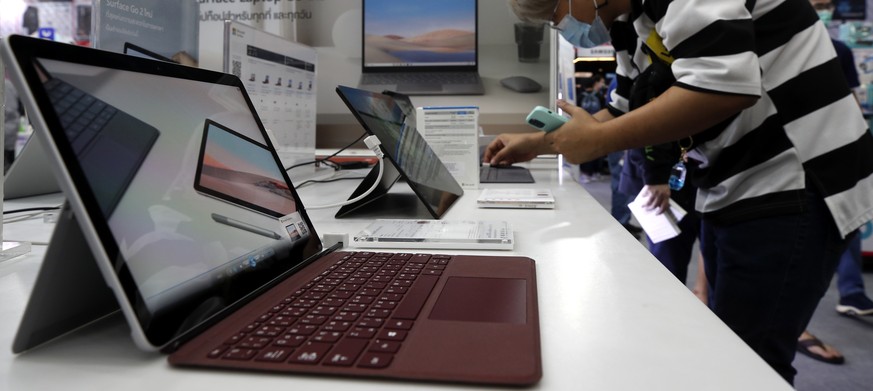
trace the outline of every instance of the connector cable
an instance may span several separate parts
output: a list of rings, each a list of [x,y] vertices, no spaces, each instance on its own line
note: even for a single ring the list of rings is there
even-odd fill
[[[369,196],[379,185],[383,176],[384,170],[384,154],[380,147],[381,143],[375,135],[371,135],[364,139],[365,144],[378,158],[377,164],[379,169],[377,177],[373,185],[367,191],[355,198],[342,202],[332,204],[324,205],[309,206],[305,209],[323,209],[343,206],[355,203]]]

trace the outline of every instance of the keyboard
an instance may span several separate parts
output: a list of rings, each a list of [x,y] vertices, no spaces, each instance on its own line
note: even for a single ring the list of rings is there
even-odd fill
[[[208,359],[278,362],[313,365],[340,366],[378,369],[389,367],[394,356],[402,347],[405,337],[414,326],[414,321],[441,275],[453,257],[448,255],[393,253],[355,252],[345,254],[335,263],[295,292],[291,293],[245,327],[216,346],[208,354]]]
[[[474,85],[480,83],[480,78],[478,74],[473,72],[414,72],[410,73],[368,73],[362,75],[361,83],[372,85],[407,84],[412,84],[435,83],[443,85],[452,84],[461,84]]]
[[[487,166],[480,166],[480,183],[534,183],[534,180],[529,170],[523,167],[515,167],[511,166],[507,167]]]
[[[52,104],[58,115],[65,133],[69,139],[76,153],[80,155],[113,117],[117,113],[117,109],[76,88],[57,79],[51,79],[46,82],[45,86]]]

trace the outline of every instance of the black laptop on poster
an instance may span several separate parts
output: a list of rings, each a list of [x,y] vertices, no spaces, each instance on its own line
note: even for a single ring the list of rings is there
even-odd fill
[[[359,88],[376,92],[388,90],[411,95],[484,95],[484,88],[479,74],[478,15],[478,0],[421,0],[398,3],[394,0],[363,0],[362,39],[362,73]]]
[[[26,352],[119,309],[129,325],[134,343],[143,350],[166,352],[172,366],[396,379],[528,386],[542,378],[535,264],[530,258],[514,257],[355,252],[323,247],[314,224],[290,181],[240,80],[231,75],[21,36],[10,36],[2,41],[2,53],[68,202],[52,238],[12,346],[14,352]],[[52,96],[50,79],[65,84],[144,123],[129,132],[160,135],[133,148],[145,156],[118,168],[131,177],[112,186],[119,189],[108,214],[100,185],[91,180],[89,157],[80,153]],[[89,343],[103,343],[98,334]],[[111,130],[124,133],[128,127]]]

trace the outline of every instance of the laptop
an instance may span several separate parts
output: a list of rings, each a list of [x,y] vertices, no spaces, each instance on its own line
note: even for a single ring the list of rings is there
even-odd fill
[[[500,166],[480,165],[480,183],[534,183],[534,179],[530,171],[526,168],[518,166]],[[416,118],[416,109],[409,96],[394,91],[386,90],[381,93],[389,96],[394,99],[394,103],[398,105],[403,113],[408,118],[407,122],[413,124],[417,123]],[[483,160],[485,148],[493,140],[495,136],[479,136],[479,162]]]
[[[480,163],[480,183],[534,183],[535,181],[529,169],[519,166],[492,166],[489,164]],[[492,135],[481,135],[478,140],[479,148],[479,161],[483,163],[486,147],[494,140],[496,136]]]
[[[177,367],[486,384],[531,385],[542,377],[534,260],[523,257],[473,256],[442,254],[341,251],[321,245],[316,226],[284,171],[280,172],[293,200],[293,211],[279,218],[196,192],[194,184],[207,119],[269,150],[274,167],[282,165],[240,80],[231,75],[21,36],[9,36],[0,47],[37,132],[44,136],[46,150],[68,202],[56,227],[13,343],[13,352],[25,352],[118,309],[130,326],[133,342],[143,350],[166,352],[171,365]],[[95,187],[86,174],[85,159],[77,154],[50,99],[44,76],[70,83],[161,132],[110,214],[104,214]],[[229,172],[247,172],[262,161],[243,153],[236,159],[222,160]],[[242,227],[274,232],[268,236]],[[228,219],[225,224],[215,219],[216,213]]]
[[[6,174],[4,180],[3,199],[13,199],[61,192],[51,167],[46,156],[40,137],[33,135],[28,140]]]
[[[478,72],[479,63],[478,30],[478,0],[424,0],[404,3],[400,7],[396,1],[386,0],[363,0],[362,39],[362,73],[359,87],[371,91],[389,90],[410,95],[484,95],[484,88]]]
[[[396,95],[377,93],[345,86],[338,86],[335,90],[367,133],[378,137],[385,152],[384,173],[375,191],[361,201],[342,207],[336,214],[337,218],[363,216],[384,218],[395,217],[440,219],[464,193],[458,182],[417,130],[415,117],[407,114],[403,98],[398,99]],[[375,166],[349,198],[356,198],[372,187],[380,168]],[[401,180],[406,182],[411,192],[406,193],[389,191],[393,185]]]

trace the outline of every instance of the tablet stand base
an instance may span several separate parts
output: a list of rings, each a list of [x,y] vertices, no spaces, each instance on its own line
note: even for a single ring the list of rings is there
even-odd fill
[[[382,178],[374,191],[363,199],[355,203],[341,207],[334,218],[397,218],[420,219],[437,219],[438,217],[410,188],[408,192],[390,192],[391,188],[403,178],[394,165],[385,158],[379,163],[385,166]],[[373,186],[378,176],[378,167],[373,167],[366,177],[362,181],[349,198],[355,198]]]
[[[61,336],[113,313],[120,309],[115,296],[108,286],[101,273],[73,212],[65,204],[58,216],[58,220],[14,340],[12,350],[18,354]]]

